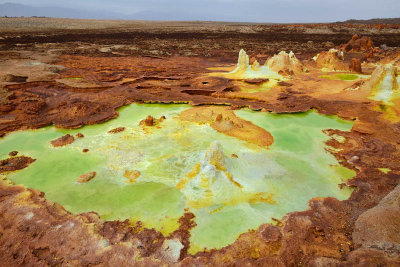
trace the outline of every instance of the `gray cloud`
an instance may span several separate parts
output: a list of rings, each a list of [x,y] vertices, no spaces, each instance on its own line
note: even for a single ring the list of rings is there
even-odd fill
[[[364,19],[380,17],[398,17],[400,8],[400,0],[327,0],[323,1],[319,0],[210,0],[111,0],[71,0],[67,1],[53,0],[7,0],[0,0],[0,3],[11,2],[34,6],[52,6],[68,8],[88,10],[92,12],[99,11],[105,12],[120,13],[121,18],[155,19],[198,20],[222,20],[260,22],[324,22],[344,20],[352,18],[359,19]]]

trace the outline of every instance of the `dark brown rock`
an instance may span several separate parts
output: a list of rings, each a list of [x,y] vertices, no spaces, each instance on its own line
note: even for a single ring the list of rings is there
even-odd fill
[[[148,115],[146,119],[141,121],[140,121],[139,125],[144,126],[153,126],[155,122],[154,116],[153,118],[151,115]]]
[[[361,63],[360,59],[353,58],[350,65],[350,71],[358,73],[362,73],[362,70]]]
[[[53,147],[58,147],[65,146],[74,142],[75,140],[75,138],[69,134],[68,134],[61,137],[51,141],[50,143],[51,143]]]
[[[11,82],[20,83],[26,82],[26,81],[28,77],[24,76],[17,76],[12,74],[8,74],[3,77],[3,81],[7,82]]]
[[[341,46],[340,48],[345,52],[367,52],[374,48],[373,42],[372,42],[371,38],[365,36],[361,37],[356,34],[352,38],[347,44]]]
[[[124,127],[119,127],[108,131],[108,133],[114,134],[117,133],[125,131],[126,128]]]
[[[8,155],[12,157],[17,155],[18,153],[18,151],[13,151],[8,154]]]
[[[364,248],[373,248],[388,251],[395,251],[400,254],[400,185],[399,185],[389,194],[375,207],[361,214],[355,224],[355,228],[353,234],[353,239],[356,246],[360,246]]]
[[[258,231],[266,242],[275,242],[279,241],[282,237],[282,235],[279,228],[278,227],[267,224],[265,224],[260,227]]]
[[[397,252],[392,252],[388,253],[384,251],[377,249],[366,249],[363,248],[352,251],[344,262],[341,262],[340,266],[361,266],[359,267],[366,266],[400,266],[400,254]]]
[[[367,60],[373,60],[375,56],[374,54],[374,50],[372,49],[371,49],[366,53],[366,56],[365,56]]]
[[[8,172],[13,171],[19,170],[23,169],[27,167],[36,160],[32,158],[23,156],[18,156],[20,157],[14,157],[6,159],[0,161],[0,173]]]
[[[154,122],[154,118],[153,117],[149,115],[146,119],[144,123],[146,126],[153,126]]]
[[[96,172],[91,172],[81,175],[77,181],[79,183],[86,183],[93,179],[96,175]]]
[[[245,83],[254,84],[261,84],[269,81],[269,79],[247,79],[243,81],[247,82]]]

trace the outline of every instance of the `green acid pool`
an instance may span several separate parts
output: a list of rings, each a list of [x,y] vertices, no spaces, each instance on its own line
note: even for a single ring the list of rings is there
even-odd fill
[[[354,81],[360,78],[367,77],[369,76],[363,75],[352,74],[346,73],[340,73],[338,74],[328,75],[324,75],[318,76],[321,78],[333,80]]]
[[[294,114],[272,114],[247,110],[236,111],[236,115],[269,131],[274,136],[274,144],[268,149],[256,146],[218,132],[208,125],[182,121],[178,119],[179,113],[191,107],[187,105],[133,104],[119,110],[121,114],[118,118],[105,123],[74,130],[67,130],[48,127],[36,130],[14,132],[0,140],[0,158],[6,158],[10,151],[16,150],[37,160],[25,169],[6,175],[11,181],[46,192],[46,198],[61,204],[70,212],[77,213],[92,211],[98,212],[104,219],[142,221],[145,227],[155,228],[166,235],[177,229],[179,217],[187,210],[194,213],[197,226],[191,230],[191,253],[205,249],[220,248],[233,242],[239,235],[264,223],[271,222],[271,218],[280,218],[288,212],[308,209],[308,201],[314,197],[335,197],[341,200],[348,198],[352,191],[348,188],[340,189],[338,185],[356,174],[352,171],[340,166],[334,156],[327,152],[324,142],[330,138],[321,131],[332,128],[348,131],[353,125],[336,117],[323,116],[313,112]],[[72,135],[79,132],[86,136],[65,147],[53,148],[49,142],[68,133]],[[167,118],[158,127],[144,128],[137,124],[148,115],[158,118],[163,115]],[[97,173],[94,179],[84,184],[76,183],[79,175],[93,171]],[[218,155],[224,163],[224,170],[215,168],[209,155]],[[125,175],[132,170],[141,175],[132,182]],[[112,134],[107,131],[121,126],[126,127],[125,131]],[[82,149],[90,149],[86,154]]]

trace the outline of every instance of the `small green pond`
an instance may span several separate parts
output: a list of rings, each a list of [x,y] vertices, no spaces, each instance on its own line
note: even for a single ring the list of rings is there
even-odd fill
[[[348,74],[340,73],[342,74],[325,75],[318,76],[321,78],[333,80],[337,80],[352,81],[356,80],[360,78],[360,75],[352,74]]]

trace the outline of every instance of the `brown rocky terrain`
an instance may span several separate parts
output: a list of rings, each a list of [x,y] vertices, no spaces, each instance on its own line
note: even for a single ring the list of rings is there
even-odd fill
[[[63,20],[42,19],[40,28],[25,28],[30,19],[2,19],[2,24],[21,23],[23,30],[1,27],[0,32],[0,76],[5,78],[0,80],[0,137],[16,130],[41,127],[52,124],[62,128],[78,128],[84,125],[104,122],[118,116],[117,108],[132,103],[189,103],[193,105],[227,105],[233,108],[247,107],[264,112],[299,112],[314,109],[323,114],[335,115],[355,122],[351,131],[325,130],[332,138],[326,143],[337,150],[331,152],[342,165],[356,171],[356,177],[339,186],[347,186],[355,189],[350,198],[342,201],[332,198],[316,198],[309,200],[309,210],[289,213],[274,224],[263,224],[258,229],[241,235],[233,244],[221,249],[202,252],[192,255],[188,254],[190,230],[194,225],[192,213],[186,213],[180,220],[180,229],[165,237],[157,231],[123,221],[104,221],[95,213],[71,214],[58,204],[47,201],[44,193],[13,184],[5,178],[0,181],[0,262],[7,266],[77,265],[81,266],[98,265],[158,266],[163,265],[202,266],[252,265],[259,266],[400,266],[400,241],[398,232],[400,217],[400,126],[399,121],[384,119],[384,112],[376,108],[377,103],[367,97],[369,92],[364,79],[354,82],[323,79],[317,62],[311,60],[316,54],[344,44],[344,54],[340,64],[355,71],[370,74],[379,62],[399,63],[400,34],[398,25],[370,25],[366,26],[342,24],[296,25],[228,24],[220,23],[133,23],[112,22],[113,26],[60,29]],[[299,73],[270,90],[268,94],[240,91],[240,84],[254,85],[254,81],[234,80],[209,75],[217,67],[233,70],[240,47],[246,49],[253,61],[263,62],[282,50],[293,51],[310,73]],[[12,171],[26,167],[34,160],[23,156],[1,160],[0,169]],[[238,124],[230,111],[225,110],[211,122],[218,128],[225,117]],[[74,140],[71,135],[55,142],[62,145]],[[338,142],[333,135],[345,136],[345,142]],[[154,118],[143,121],[145,125],[154,125]],[[354,38],[354,33],[371,38]],[[384,49],[376,48],[384,44],[389,47]],[[366,57],[372,47],[374,54]],[[262,136],[273,138],[263,131]],[[57,21],[57,27],[49,27]]]
[[[59,147],[67,145],[73,143],[75,140],[76,139],[72,136],[68,134],[67,134],[50,142],[53,147]]]
[[[34,159],[29,157],[23,156],[19,156],[17,157],[13,157],[6,159],[0,161],[0,173],[4,173],[18,170],[23,169],[27,167],[33,162],[36,160]]]

